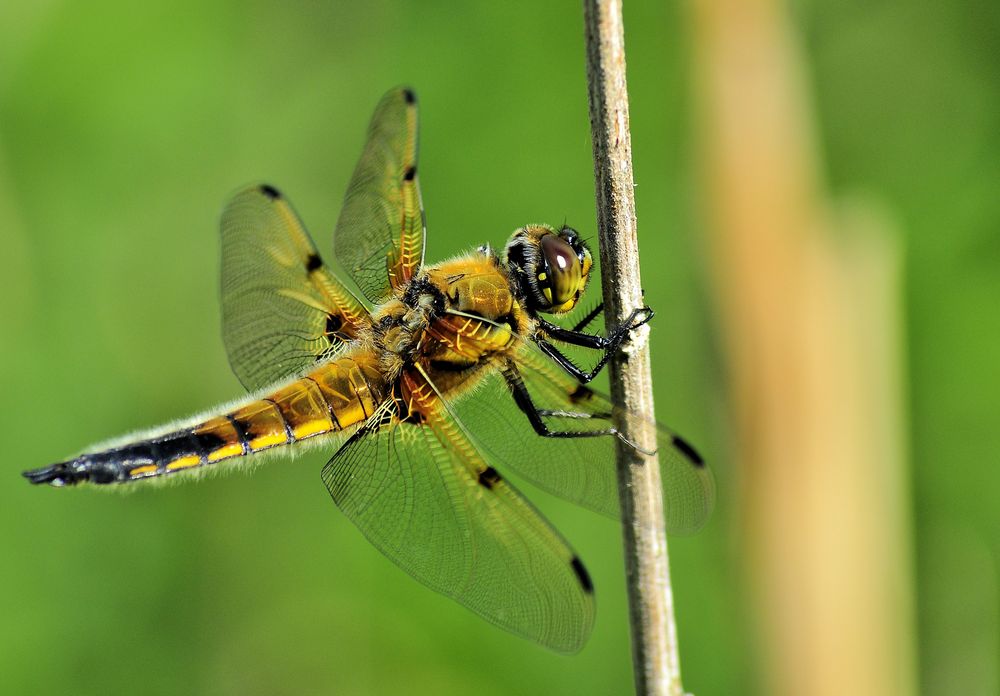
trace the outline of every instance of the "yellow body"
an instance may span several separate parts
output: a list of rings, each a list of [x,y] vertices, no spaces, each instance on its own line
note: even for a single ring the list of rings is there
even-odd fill
[[[490,462],[519,467],[526,477],[555,493],[609,515],[618,511],[613,452],[620,444],[610,420],[612,404],[584,386],[634,328],[650,320],[650,311],[605,338],[580,331],[600,311],[599,307],[571,330],[549,323],[541,314],[561,315],[575,308],[585,290],[593,263],[588,247],[573,228],[533,224],[516,229],[499,254],[486,247],[432,266],[423,265],[426,229],[418,176],[416,95],[408,88],[389,91],[376,106],[364,147],[341,206],[333,239],[333,253],[354,284],[349,287],[328,267],[287,199],[270,184],[251,185],[234,194],[220,218],[222,337],[233,372],[252,395],[210,413],[24,473],[29,482],[60,487],[176,478],[300,443],[343,441],[322,470],[322,480],[334,501],[376,547],[419,580],[508,630],[565,653],[579,650],[590,631],[594,614],[593,585],[583,564],[563,538]],[[673,529],[696,529],[711,510],[712,482],[697,453],[679,437],[658,428],[658,442],[672,494],[666,518]],[[601,351],[591,374],[581,371],[550,340]],[[479,388],[484,400],[456,403]]]
[[[368,420],[387,399],[400,399],[404,412],[419,421],[441,406],[427,379],[447,398],[455,399],[474,386],[492,360],[510,349],[516,339],[531,330],[532,322],[515,301],[507,278],[493,256],[475,252],[425,269],[418,277],[394,291],[395,296],[372,313],[371,320],[358,328],[358,337],[349,343],[331,360],[319,363],[316,368],[255,400],[209,418],[187,430],[199,442],[213,444],[201,454],[178,451],[172,459],[141,464],[127,472],[130,480],[150,478],[203,466],[324,435],[349,430]],[[408,292],[410,283],[426,291]],[[446,312],[435,306],[435,300],[443,301]]]

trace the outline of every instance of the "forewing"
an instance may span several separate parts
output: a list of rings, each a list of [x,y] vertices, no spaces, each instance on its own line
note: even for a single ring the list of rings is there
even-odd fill
[[[610,516],[618,517],[619,503],[615,465],[617,440],[615,434],[592,437],[543,437],[536,433],[527,416],[517,405],[499,367],[483,381],[474,394],[453,404],[452,409],[490,456],[545,490],[563,498]],[[536,407],[550,413],[543,419],[549,430],[580,433],[606,430],[614,425],[614,410],[608,398],[574,380],[531,344],[523,341],[514,353],[513,362]],[[657,444],[663,487],[666,528],[670,534],[688,534],[698,530],[708,518],[714,505],[715,493],[714,479],[702,459],[688,443],[662,425],[656,424]],[[631,414],[648,422],[652,416]]]
[[[222,264],[221,287],[223,338],[232,369],[245,387],[252,390],[286,377],[335,352],[369,321],[367,311],[322,262],[314,244],[291,206],[277,190],[268,185],[256,185],[240,191],[227,204],[221,219]]]
[[[398,88],[386,94],[377,106],[369,127],[367,141],[348,188],[334,234],[334,251],[337,258],[371,302],[377,304],[386,299],[392,289],[398,288],[415,275],[423,262],[425,227],[417,173],[417,108],[415,94],[407,88]]]
[[[561,652],[579,651],[591,631],[594,615],[592,587],[586,570],[565,541],[519,493],[488,466],[461,427],[441,410],[421,425],[400,422],[395,411],[389,408],[365,425],[336,453],[323,470],[323,479],[335,502],[380,551],[424,584],[462,604],[498,626]]]

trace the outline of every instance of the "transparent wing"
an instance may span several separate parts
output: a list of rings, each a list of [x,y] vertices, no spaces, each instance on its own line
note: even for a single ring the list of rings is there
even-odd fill
[[[512,487],[488,466],[458,423],[441,410],[426,415],[423,424],[401,422],[391,401],[338,451],[323,470],[323,480],[337,504],[379,550],[421,582],[460,603],[500,627],[561,652],[577,652],[585,642],[593,625],[594,602],[590,580],[581,562],[556,530]]]
[[[348,188],[334,234],[334,254],[370,301],[376,305],[386,299],[392,289],[399,287],[416,274],[423,262],[425,226],[417,173],[417,108],[415,94],[407,88],[398,88],[386,94],[377,106],[368,130],[367,141]]]
[[[366,309],[334,276],[323,263],[311,239],[291,206],[276,189],[268,185],[254,185],[235,194],[224,210],[221,221],[222,264],[221,287],[223,338],[232,369],[245,387],[252,390],[286,377],[335,352],[369,321]]]
[[[616,436],[580,437],[543,437],[537,434],[524,411],[517,404],[501,369],[486,377],[473,394],[452,404],[452,409],[487,453],[503,466],[523,476],[546,491],[609,516],[618,517],[619,509],[615,461]],[[578,383],[529,342],[522,340],[511,358],[536,408],[544,412],[543,421],[550,430],[580,432],[606,430],[614,425],[614,409],[607,397]],[[715,486],[711,472],[696,451],[684,439],[657,423],[657,442],[664,498],[666,528],[670,534],[687,534],[695,532],[706,522],[714,506]],[[638,418],[652,422],[652,414],[632,414]]]

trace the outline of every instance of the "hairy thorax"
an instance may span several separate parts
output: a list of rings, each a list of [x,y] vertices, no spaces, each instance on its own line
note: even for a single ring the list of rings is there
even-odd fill
[[[505,270],[492,254],[473,253],[427,268],[410,282],[398,295],[378,308],[373,315],[373,341],[386,376],[397,376],[406,371],[423,370],[444,394],[454,394],[460,388],[472,386],[484,367],[511,351],[519,339],[531,330],[531,320],[517,302]]]

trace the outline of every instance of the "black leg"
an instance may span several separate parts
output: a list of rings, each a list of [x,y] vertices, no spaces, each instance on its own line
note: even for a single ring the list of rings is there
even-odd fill
[[[647,323],[651,320],[654,314],[652,308],[644,307],[633,311],[627,320],[605,337],[580,331],[576,328],[568,329],[552,323],[540,317],[537,320],[539,328],[550,338],[570,344],[593,349],[604,349],[615,348],[622,343],[630,331]],[[598,311],[591,312],[578,327],[590,322],[604,308],[601,304]]]
[[[607,351],[602,355],[598,362],[592,370],[588,372],[580,368],[569,358],[562,353],[552,344],[544,339],[536,338],[535,341],[539,348],[551,359],[570,375],[582,384],[586,384],[593,380],[604,366],[610,357],[611,353]]]
[[[595,378],[626,339],[629,331],[646,323],[653,317],[653,311],[647,307],[633,311],[626,323],[613,331],[610,336],[606,337],[589,334],[563,328],[542,319],[538,319],[540,328],[550,337],[574,345],[603,351],[602,355],[594,367],[589,371],[584,371],[550,342],[537,335],[533,338],[539,348],[569,374],[582,383],[588,383]]]
[[[627,321],[613,331],[606,337],[582,332],[576,329],[566,329],[539,317],[538,325],[545,336],[566,343],[596,350],[602,350],[603,354],[594,367],[588,372],[578,367],[555,346],[540,335],[536,335],[534,339],[539,348],[564,369],[569,374],[582,383],[587,383],[594,379],[611,357],[620,347],[628,336],[629,331],[645,324],[652,318],[653,312],[649,307],[643,307],[632,312]],[[584,318],[578,327],[587,323],[603,310],[602,304]]]
[[[503,373],[517,406],[524,412],[536,433],[542,437],[559,438],[571,438],[609,436],[620,436],[618,430],[612,426],[596,430],[566,431],[551,431],[544,421],[543,416],[583,419],[591,419],[599,417],[592,414],[574,412],[543,410],[538,409],[533,402],[519,371],[512,362],[507,361]]]

